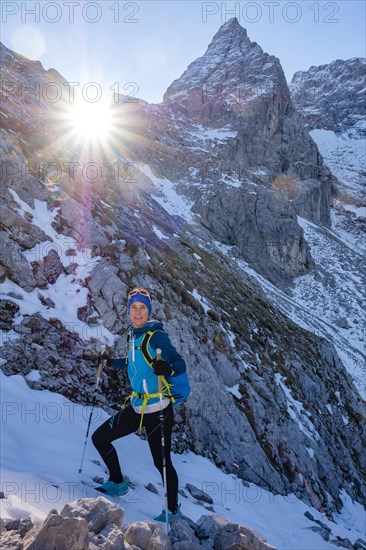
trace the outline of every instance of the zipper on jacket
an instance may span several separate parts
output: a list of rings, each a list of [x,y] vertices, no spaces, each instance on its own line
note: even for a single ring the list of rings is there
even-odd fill
[[[128,331],[129,339],[129,344],[131,348],[132,352],[132,361],[134,364],[135,360],[135,337],[134,332],[132,327],[130,327]]]

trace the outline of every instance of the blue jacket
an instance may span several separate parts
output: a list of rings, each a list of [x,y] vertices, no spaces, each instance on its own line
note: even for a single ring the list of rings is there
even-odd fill
[[[144,327],[140,328],[129,328],[129,348],[127,357],[112,360],[112,367],[117,368],[127,368],[130,382],[133,391],[139,394],[154,394],[158,393],[158,378],[154,373],[152,367],[148,364],[143,355],[141,349],[141,344],[146,333],[150,331],[156,331],[150,338],[147,345],[147,349],[152,358],[156,358],[156,349],[160,348],[162,352],[162,359],[166,361],[172,368],[174,372],[172,376],[176,377],[186,372],[186,364],[171,342],[167,334],[164,330],[163,324],[156,321],[148,321]],[[143,402],[143,398],[135,396],[131,398],[133,407],[142,407]],[[148,400],[148,405],[153,404],[159,401],[159,397],[155,397]]]

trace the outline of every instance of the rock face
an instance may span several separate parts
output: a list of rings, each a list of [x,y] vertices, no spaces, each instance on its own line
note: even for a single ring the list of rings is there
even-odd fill
[[[308,129],[320,128],[333,131],[337,133],[342,133],[351,129],[361,137],[366,135],[363,123],[366,113],[366,107],[364,99],[364,93],[366,82],[366,58],[354,58],[347,60],[337,60],[327,65],[313,66],[307,71],[300,71],[295,73],[290,84],[291,97],[295,107],[304,117]]]
[[[302,116],[305,124],[319,148],[326,162],[338,180],[335,195],[339,201],[347,203],[347,196],[354,199],[347,204],[364,204],[365,159],[365,141],[366,137],[365,122],[366,108],[364,100],[364,92],[366,84],[366,58],[354,58],[347,60],[337,60],[327,65],[312,67],[308,70],[295,73],[289,86],[293,103],[297,110]]]
[[[114,355],[125,356],[126,308],[127,288],[144,285],[153,292],[154,316],[165,323],[172,340],[187,362],[193,394],[183,406],[177,408],[174,450],[201,453],[229,472],[236,461],[238,476],[277,493],[292,493],[329,513],[341,507],[340,490],[345,490],[354,500],[366,498],[364,404],[331,343],[297,325],[266,298],[261,283],[278,292],[267,280],[287,290],[293,276],[306,273],[314,264],[297,218],[299,214],[322,227],[328,227],[330,188],[334,180],[293,107],[279,61],[260,50],[234,18],[220,29],[204,56],[192,64],[168,89],[162,105],[149,105],[144,101],[116,104],[113,109],[123,137],[115,142],[107,166],[119,165],[120,173],[105,171],[105,157],[85,158],[82,147],[58,139],[68,128],[56,119],[61,105],[39,102],[32,109],[10,88],[2,108],[5,114],[4,143],[6,170],[2,171],[0,191],[2,201],[0,277],[4,345],[1,349],[2,370],[7,374],[39,371],[40,379],[27,382],[34,388],[55,390],[75,401],[90,403],[94,386],[93,368],[102,341],[114,339]],[[18,85],[47,84],[52,75],[37,65],[2,47],[3,65]],[[119,406],[121,391],[130,392],[125,380],[118,372],[103,377],[97,404],[109,410]],[[65,168],[75,161],[100,163],[101,177],[92,181],[76,171],[74,179]],[[49,164],[53,158],[62,159],[61,171],[53,173]],[[257,282],[257,273],[267,278]]]
[[[354,58],[345,61],[339,60],[295,74],[289,87],[294,105],[301,115],[325,162],[337,178],[337,183],[333,188],[332,215],[332,231],[329,236],[334,239],[335,247],[339,238],[344,240],[344,251],[338,254],[337,264],[342,266],[344,281],[350,280],[350,273],[356,268],[360,278],[350,294],[355,297],[350,310],[338,306],[344,300],[351,303],[343,283],[336,284],[328,303],[336,305],[330,321],[348,335],[352,333],[357,325],[364,331],[364,324],[361,320],[362,314],[353,316],[352,312],[359,307],[366,308],[363,290],[360,295],[357,290],[366,288],[365,265],[366,251],[366,200],[365,191],[366,141],[365,120],[366,108],[364,98],[364,91],[366,84],[366,58]],[[304,288],[310,302],[319,303],[326,294],[326,285],[320,284],[318,293],[315,285],[309,285],[309,293]],[[365,350],[362,335],[359,348],[363,355],[360,359],[361,369],[360,376],[365,377]],[[312,242],[314,257],[320,253],[314,252],[317,238]],[[324,304],[318,310],[321,316]],[[348,243],[352,243],[352,253],[349,247]]]

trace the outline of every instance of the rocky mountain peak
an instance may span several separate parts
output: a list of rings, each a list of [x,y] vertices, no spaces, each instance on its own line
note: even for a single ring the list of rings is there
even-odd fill
[[[214,37],[205,54],[190,64],[181,77],[173,82],[164,95],[164,104],[173,105],[177,109],[197,118],[204,123],[209,121],[217,126],[224,125],[236,118],[245,116],[249,105],[261,97],[267,97],[273,93],[281,97],[281,102],[287,106],[289,94],[284,74],[278,59],[264,52],[258,44],[250,40],[245,29],[241,26],[236,18],[232,18],[221,27]],[[222,112],[218,115],[217,110],[228,110],[236,115],[229,117],[222,117]]]
[[[237,18],[233,17],[223,24],[216,33],[213,38],[210,47],[214,44],[219,40],[223,38],[227,41],[229,37],[236,37],[241,40],[248,38],[246,29],[241,26]]]

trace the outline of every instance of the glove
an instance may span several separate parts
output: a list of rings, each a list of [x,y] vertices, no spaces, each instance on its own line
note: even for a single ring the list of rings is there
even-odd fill
[[[100,360],[102,360],[105,364],[107,368],[111,368],[112,367],[112,363],[113,359],[106,353],[104,353],[100,355]]]
[[[157,360],[158,359],[155,359],[152,365],[154,372],[155,375],[160,376],[168,376],[172,374],[173,370],[171,366],[165,361],[161,359]]]

